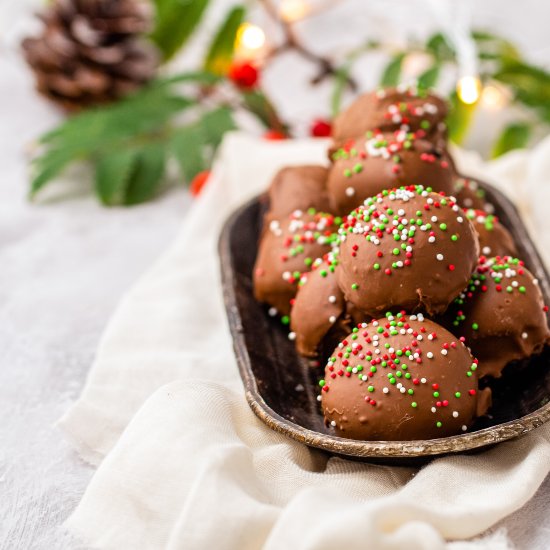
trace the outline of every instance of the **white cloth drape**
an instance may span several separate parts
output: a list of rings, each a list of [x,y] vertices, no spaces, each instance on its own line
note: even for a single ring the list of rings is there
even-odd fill
[[[316,140],[269,143],[233,133],[223,142],[211,181],[189,215],[175,243],[124,298],[106,330],[82,395],[59,423],[84,459],[100,466],[67,526],[93,548],[170,549],[362,549],[509,548],[505,535],[497,533],[472,542],[454,542],[478,536],[529,500],[550,470],[550,429],[545,426],[522,438],[474,455],[441,458],[420,469],[380,466],[328,457],[269,430],[253,415],[246,402],[236,366],[222,302],[216,244],[223,222],[234,208],[266,187],[272,175],[281,165],[325,161],[326,141]],[[531,152],[516,152],[496,162],[483,164],[476,155],[454,152],[459,164],[464,170],[493,180],[516,201],[534,233],[540,250],[550,250],[550,217],[546,212],[550,182],[550,139]]]

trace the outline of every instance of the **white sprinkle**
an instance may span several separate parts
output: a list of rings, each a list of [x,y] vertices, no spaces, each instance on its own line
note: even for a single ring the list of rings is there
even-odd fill
[[[448,350],[446,349],[442,349],[441,352],[442,355],[446,356],[448,354]]]
[[[433,353],[431,352],[427,352],[427,357],[430,359],[434,358],[433,357]]]
[[[438,221],[437,215],[436,217],[435,215],[431,217],[431,222],[435,222],[434,223]]]
[[[443,254],[440,253],[436,255],[436,259],[439,261],[442,261],[444,258]]]
[[[485,255],[489,255],[491,252],[491,248],[489,246],[485,246],[484,248],[483,246],[482,253]]]
[[[468,429],[466,425],[463,425],[462,427],[462,431],[467,431],[467,429]]]
[[[463,223],[463,217],[459,216],[458,218],[457,216],[457,222],[459,223]]]
[[[458,411],[453,411],[452,416],[455,418],[457,418],[459,415]]]
[[[403,386],[401,389],[400,387],[400,392],[403,393],[407,392],[406,391],[406,390]]]
[[[295,391],[300,392],[304,391],[304,386],[302,384],[298,384],[297,386],[296,384]]]
[[[436,241],[435,236],[430,236],[428,240],[429,243],[434,243]]]
[[[352,187],[347,187],[345,191],[346,195],[349,197],[351,197],[355,195],[355,189]]]
[[[331,303],[335,303],[336,301],[336,296],[332,295],[330,297],[329,295],[328,301]]]
[[[335,323],[336,319],[336,318],[334,315],[329,317],[329,321],[331,324]]]
[[[389,389],[386,387],[383,388],[383,393],[386,394],[390,393],[389,392]]]
[[[362,375],[361,379],[363,380],[361,381],[367,381],[368,379],[368,378],[366,375]]]
[[[333,428],[334,427],[336,426],[336,423],[333,419],[330,424]]]
[[[288,339],[292,341],[296,339],[296,333],[294,332],[289,332],[288,337]]]
[[[436,413],[437,409],[434,407],[432,407],[431,410],[432,413]]]
[[[527,332],[523,332],[521,336],[523,338],[521,339],[526,339],[528,338],[528,334]]]
[[[427,382],[426,378],[421,378],[421,383],[424,384]]]
[[[268,311],[269,316],[273,317],[277,315],[277,309],[273,307],[270,307]]]

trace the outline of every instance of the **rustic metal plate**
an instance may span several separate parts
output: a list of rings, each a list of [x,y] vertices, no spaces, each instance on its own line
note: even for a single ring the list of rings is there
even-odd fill
[[[252,289],[252,274],[266,201],[259,197],[241,207],[227,221],[222,231],[219,244],[224,299],[238,364],[249,405],[257,416],[271,428],[307,445],[349,457],[376,459],[388,462],[409,462],[445,454],[471,451],[522,435],[550,420],[550,349],[546,348],[542,354],[523,363],[507,367],[502,378],[491,385],[493,389],[493,405],[490,416],[480,419],[470,432],[452,437],[415,441],[358,441],[334,436],[324,425],[319,403],[316,399],[318,392],[318,381],[322,376],[323,368],[313,369],[296,353],[293,342],[289,341],[286,331],[279,321],[268,316],[266,307],[254,300]],[[550,303],[550,287],[548,274],[514,206],[504,195],[488,184],[482,183],[489,200],[494,204],[500,220],[511,232],[517,244],[520,257],[539,281],[546,303]]]

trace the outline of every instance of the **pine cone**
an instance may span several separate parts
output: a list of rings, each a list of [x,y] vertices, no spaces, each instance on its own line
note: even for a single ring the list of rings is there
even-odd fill
[[[38,91],[69,110],[76,110],[92,105],[107,103],[139,88],[154,76],[159,59],[155,47],[140,36],[149,29],[152,20],[149,5],[137,0],[55,0],[49,9],[40,16],[45,26],[41,37],[24,39],[22,46],[27,61],[35,73]]]

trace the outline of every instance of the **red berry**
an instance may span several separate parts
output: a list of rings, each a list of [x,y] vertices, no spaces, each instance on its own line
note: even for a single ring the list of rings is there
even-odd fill
[[[231,81],[238,87],[244,89],[249,89],[254,88],[258,81],[260,73],[256,67],[251,63],[247,61],[240,62],[234,62],[229,69],[228,76]]]
[[[313,137],[328,137],[331,135],[332,127],[331,123],[324,119],[315,119],[312,123],[310,127],[310,135]]]
[[[193,196],[198,196],[200,193],[203,187],[206,183],[210,175],[210,171],[206,170],[198,173],[191,182],[190,187],[190,191]]]
[[[284,140],[288,138],[287,137],[284,133],[277,130],[269,130],[263,134],[263,138],[267,140],[274,141]]]

